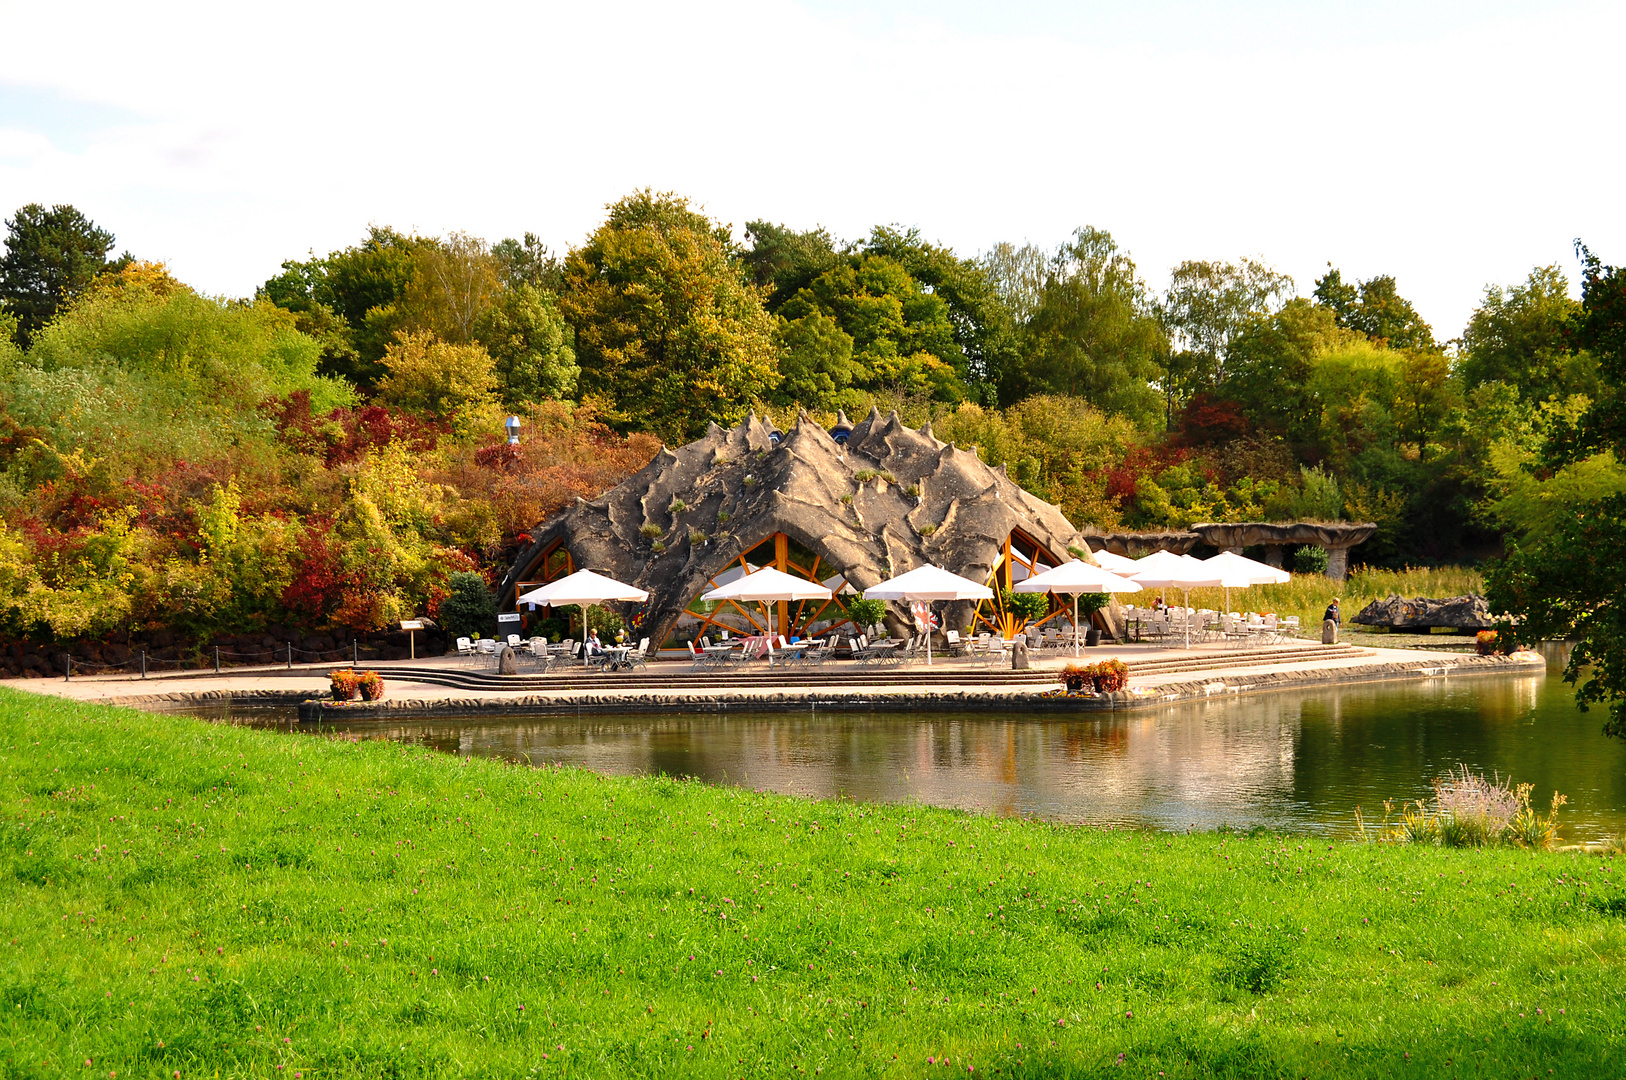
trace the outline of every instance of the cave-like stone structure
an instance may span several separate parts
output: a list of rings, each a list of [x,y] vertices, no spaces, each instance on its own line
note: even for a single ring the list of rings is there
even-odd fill
[[[1349,549],[1371,537],[1377,528],[1374,523],[1342,523],[1308,522],[1280,523],[1245,522],[1241,523],[1207,523],[1191,525],[1191,531],[1204,543],[1224,551],[1240,553],[1245,547],[1261,546],[1265,548],[1265,562],[1278,567],[1283,564],[1283,548],[1287,545],[1315,545],[1327,550],[1328,556],[1327,577],[1340,582],[1347,577]]]
[[[855,427],[842,416],[830,432],[804,415],[784,434],[753,415],[732,430],[712,425],[701,439],[675,449],[664,448],[636,475],[594,500],[578,500],[535,527],[532,540],[499,585],[499,604],[512,611],[517,583],[536,580],[545,559],[562,544],[576,569],[589,568],[649,591],[639,635],[665,642],[690,603],[739,556],[775,533],[783,533],[812,552],[858,591],[929,562],[981,583],[991,576],[1014,532],[1024,534],[1058,562],[1089,551],[1084,538],[1055,506],[1030,494],[974,453],[937,440],[928,426],[915,430],[875,410]],[[938,604],[945,626],[969,625],[974,603]],[[906,605],[893,604],[889,624],[906,631]],[[1115,604],[1101,614],[1116,633],[1121,609]]]

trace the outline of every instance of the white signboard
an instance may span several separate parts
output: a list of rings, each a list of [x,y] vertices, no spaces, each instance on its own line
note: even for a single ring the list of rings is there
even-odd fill
[[[424,621],[420,619],[414,619],[410,620],[402,620],[399,627],[404,630],[412,631],[424,629]]]
[[[511,613],[500,613],[497,617],[498,623],[516,623],[521,621],[521,615],[516,611]]]

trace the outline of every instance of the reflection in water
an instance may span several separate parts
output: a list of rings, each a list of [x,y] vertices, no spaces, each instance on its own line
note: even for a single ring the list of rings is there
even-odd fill
[[[663,773],[812,796],[895,802],[910,801],[1066,821],[1176,829],[1260,825],[1297,831],[1347,832],[1356,805],[1379,817],[1383,799],[1417,799],[1429,793],[1429,779],[1461,764],[1534,783],[1539,807],[1556,787],[1572,799],[1564,814],[1567,838],[1588,839],[1626,829],[1626,745],[1601,736],[1601,713],[1579,714],[1566,683],[1540,674],[1432,680],[1217,699],[1134,715],[1062,720],[1006,714],[821,713],[441,720],[344,726],[356,734],[429,746],[453,754],[578,765],[609,773]],[[1561,666],[1561,651],[1553,650],[1550,672]]]

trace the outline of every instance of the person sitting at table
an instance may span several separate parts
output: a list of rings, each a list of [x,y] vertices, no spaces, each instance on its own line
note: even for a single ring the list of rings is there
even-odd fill
[[[601,643],[596,630],[590,630],[585,645],[587,657],[599,656],[604,654],[605,650]]]
[[[1162,596],[1160,595],[1154,599],[1152,607],[1153,611],[1163,611],[1167,606]]]

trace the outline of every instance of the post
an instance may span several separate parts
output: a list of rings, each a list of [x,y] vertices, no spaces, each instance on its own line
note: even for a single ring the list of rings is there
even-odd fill
[[[72,659],[71,655],[65,654],[64,661],[65,674],[64,679],[65,682],[71,681],[71,673]]]
[[[220,651],[218,646],[214,646],[214,666],[216,675],[220,673]]]
[[[409,659],[415,660],[415,631],[409,630]]]
[[[359,651],[358,640],[353,637],[352,648],[352,667],[358,666],[359,662]]]
[[[140,652],[140,667],[141,677],[144,681],[147,677],[147,656],[144,648]]]
[[[287,668],[291,670],[293,661],[293,647],[291,641],[287,643]]]

